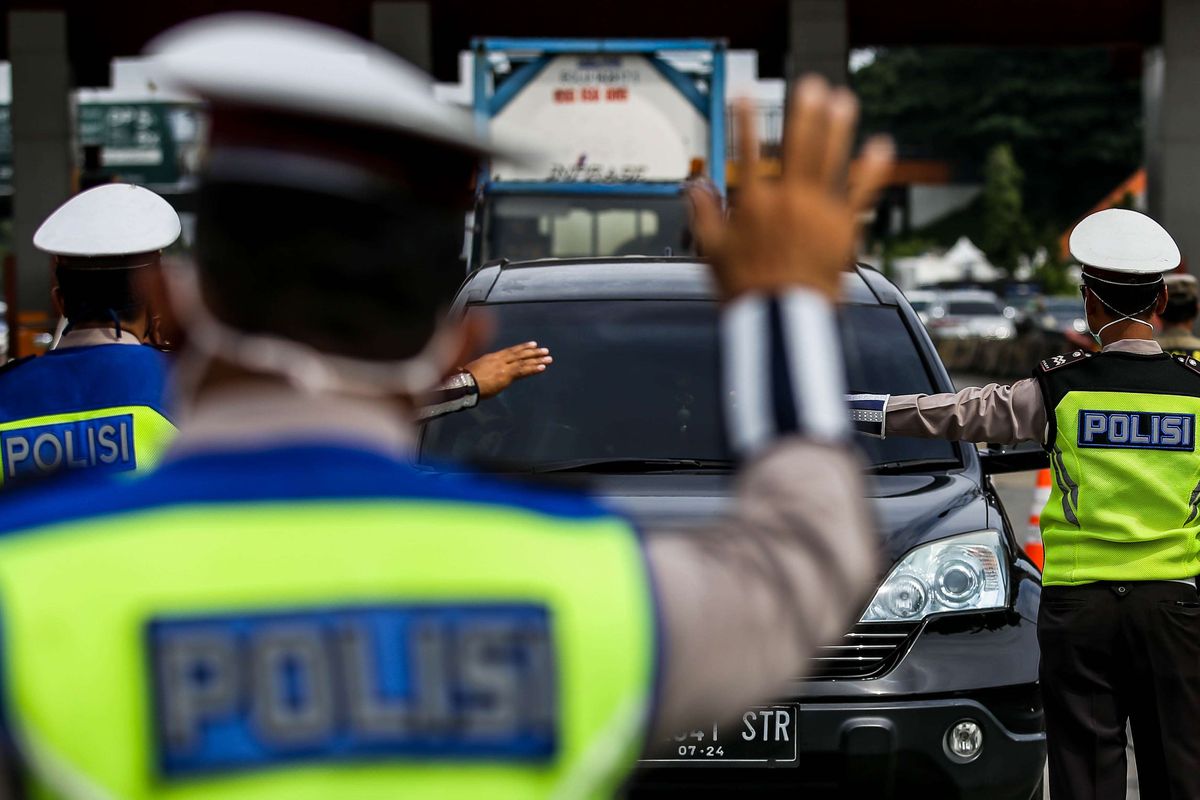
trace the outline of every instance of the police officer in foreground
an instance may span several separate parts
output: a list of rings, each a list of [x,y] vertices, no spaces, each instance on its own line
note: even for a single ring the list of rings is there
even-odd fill
[[[1133,211],[1114,209],[1095,213],[1080,222],[1070,236],[1070,252],[1082,265],[1087,322],[1103,346],[1099,354],[1077,351],[1041,361],[1031,378],[1007,386],[991,385],[950,394],[899,396],[856,396],[851,406],[867,432],[999,443],[1040,442],[1049,453],[1055,482],[1041,518],[1045,563],[1038,627],[1049,761],[1050,794],[1054,798],[1124,798],[1126,791],[1126,722],[1131,724],[1142,797],[1200,798],[1200,609],[1195,578],[1200,571],[1200,455],[1196,450],[1196,422],[1200,415],[1200,362],[1166,355],[1153,337],[1152,316],[1167,304],[1162,274],[1179,266],[1180,254],[1170,235],[1153,219]]]
[[[697,223],[721,289],[727,386],[743,400],[731,417],[733,437],[747,461],[730,515],[699,530],[636,534],[628,522],[580,499],[471,478],[429,475],[411,466],[411,397],[435,384],[473,343],[474,329],[443,314],[455,287],[458,241],[477,157],[498,148],[477,134],[467,115],[433,100],[427,79],[389,54],[332,30],[275,17],[231,16],[188,23],[153,44],[161,68],[211,103],[211,144],[198,195],[197,264],[171,272],[169,288],[186,330],[187,412],[167,463],[141,481],[44,495],[0,510],[0,617],[6,725],[30,783],[62,795],[151,798],[198,792],[228,798],[610,796],[644,745],[694,722],[730,717],[784,689],[819,643],[842,634],[877,579],[876,542],[861,501],[860,469],[850,450],[832,307],[862,211],[872,203],[891,165],[890,145],[868,145],[848,194],[842,180],[855,126],[854,96],[811,79],[793,101],[783,181],[743,186],[740,213],[728,223],[708,197],[697,199]],[[752,111],[739,111],[745,175],[757,175]],[[760,373],[746,367],[765,359],[791,368]]]
[[[147,300],[147,280],[158,267],[161,251],[179,238],[180,222],[174,209],[153,191],[127,184],[109,184],[78,194],[50,215],[34,234],[34,246],[54,257],[56,281],[52,299],[56,308],[69,323],[56,348],[41,357],[16,360],[0,369],[0,488],[70,469],[86,468],[114,472],[140,471],[156,464],[175,431],[166,406],[166,356],[147,343],[155,322]]]
[[[1184,273],[1173,273],[1165,276],[1165,283],[1168,294],[1166,306],[1159,316],[1163,327],[1156,338],[1165,352],[1200,360],[1200,338],[1193,333],[1197,317],[1200,313],[1200,287],[1195,276]]]

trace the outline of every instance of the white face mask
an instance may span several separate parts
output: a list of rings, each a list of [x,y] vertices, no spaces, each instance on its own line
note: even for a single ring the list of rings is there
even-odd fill
[[[1127,320],[1144,325],[1154,332],[1154,326],[1145,320],[1137,319],[1136,317],[1153,307],[1158,301],[1158,294],[1154,299],[1146,306],[1133,314],[1121,316],[1105,324],[1098,330],[1093,330],[1090,314],[1086,316],[1088,331],[1099,344],[1103,344],[1101,340],[1101,335],[1108,327]],[[1114,314],[1122,313],[1114,309],[1089,287],[1089,292],[1106,308]],[[1094,280],[1104,280],[1091,275]]]
[[[342,394],[368,398],[413,397],[429,391],[439,383],[458,349],[460,334],[444,324],[440,325],[425,348],[415,356],[403,360],[380,362],[328,354],[304,344],[281,337],[241,332],[218,320],[204,304],[200,283],[194,264],[183,260],[164,265],[163,272],[171,304],[187,332],[187,345],[179,366],[182,400],[190,402],[207,365],[217,358],[253,372],[277,376],[304,392]]]

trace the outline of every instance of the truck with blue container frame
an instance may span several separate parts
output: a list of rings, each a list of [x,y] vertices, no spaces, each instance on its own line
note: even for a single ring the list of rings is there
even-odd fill
[[[480,38],[474,40],[473,102],[477,123],[495,134],[535,143],[539,155],[518,163],[489,162],[481,172],[474,211],[468,221],[465,254],[470,269],[499,258],[517,259],[686,254],[693,252],[683,188],[688,179],[704,178],[722,196],[725,191],[725,41],[708,39],[618,40]]]

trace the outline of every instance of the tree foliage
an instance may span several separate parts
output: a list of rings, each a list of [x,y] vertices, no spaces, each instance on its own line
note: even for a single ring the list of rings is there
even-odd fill
[[[982,198],[983,234],[979,244],[993,265],[1011,274],[1017,269],[1021,255],[1028,253],[1032,248],[1029,226],[1023,214],[1022,189],[1023,175],[1013,156],[1012,148],[1005,143],[992,148],[987,157],[984,169],[984,185]]]
[[[1142,115],[1139,78],[1120,72],[1109,50],[1086,48],[999,49],[995,48],[898,48],[878,51],[874,62],[853,74],[852,83],[862,99],[864,132],[888,132],[896,138],[901,156],[952,160],[962,180],[979,180],[988,154],[998,145],[1008,144],[1015,161],[1025,169],[1024,211],[1037,230],[1049,224],[1063,230],[1139,166],[1142,158]]]

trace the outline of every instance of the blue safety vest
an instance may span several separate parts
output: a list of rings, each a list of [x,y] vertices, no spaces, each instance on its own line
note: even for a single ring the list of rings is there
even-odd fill
[[[155,466],[176,432],[167,405],[167,360],[164,354],[149,346],[111,344],[54,350],[43,356],[11,362],[0,370],[0,488],[66,470],[87,469],[115,472],[141,471]]]

